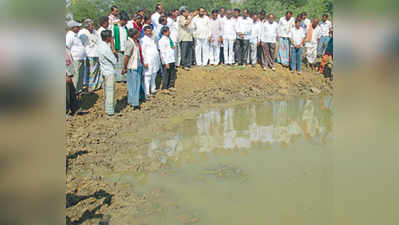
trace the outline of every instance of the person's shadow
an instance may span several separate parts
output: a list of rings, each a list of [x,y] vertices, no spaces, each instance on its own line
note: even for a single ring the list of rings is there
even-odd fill
[[[90,210],[87,209],[78,220],[74,221],[72,221],[67,215],[66,218],[66,225],[78,225],[83,223],[87,220],[96,218],[101,219],[100,225],[108,225],[109,223],[110,218],[109,216],[105,216],[102,214],[97,214],[97,211],[106,205],[110,206],[112,199],[113,195],[112,195],[108,193],[103,190],[100,190],[90,195],[82,196],[76,195],[72,193],[67,193],[66,196],[66,208],[68,208],[72,207],[76,205],[81,201],[91,198],[102,199],[104,199],[102,203],[96,207],[94,209]]]
[[[127,96],[123,97],[122,99],[118,99],[115,107],[115,111],[116,113],[120,113],[122,110],[126,108],[128,104],[127,100]]]
[[[81,96],[80,103],[80,108],[83,110],[88,110],[93,107],[96,103],[99,97],[98,94],[94,93],[88,93],[90,94],[83,95]]]

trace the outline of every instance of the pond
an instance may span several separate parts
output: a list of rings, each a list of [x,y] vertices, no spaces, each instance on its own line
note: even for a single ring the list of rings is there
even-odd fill
[[[326,96],[303,99],[295,99],[283,101],[266,101],[211,108],[195,118],[189,118],[173,131],[173,135],[154,138],[148,146],[148,157],[161,161],[166,166],[164,171],[146,174],[141,177],[132,178],[135,189],[143,192],[159,188],[167,192],[169,197],[175,202],[172,207],[164,206],[159,214],[149,215],[151,224],[168,224],[172,225],[187,224],[228,225],[317,225],[332,224],[333,197],[332,164],[333,117],[332,108],[333,97]]]

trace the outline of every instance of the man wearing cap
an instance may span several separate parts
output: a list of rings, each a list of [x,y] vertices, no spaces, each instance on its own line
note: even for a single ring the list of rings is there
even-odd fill
[[[74,71],[72,80],[76,89],[78,93],[82,91],[83,87],[84,71],[84,61],[86,57],[86,54],[84,46],[81,40],[80,38],[79,40],[78,33],[80,29],[81,25],[81,24],[73,20],[72,20],[67,23],[67,25],[70,30],[67,32],[66,37],[66,46],[67,50],[71,53],[73,63],[72,61]]]

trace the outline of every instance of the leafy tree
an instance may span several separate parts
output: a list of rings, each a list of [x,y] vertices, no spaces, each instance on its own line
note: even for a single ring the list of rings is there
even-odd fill
[[[186,6],[192,10],[201,7],[203,7],[210,11],[213,9],[218,9],[222,7],[229,9],[237,7],[241,9],[247,8],[252,12],[259,12],[263,9],[268,13],[274,13],[277,19],[285,15],[286,10],[292,10],[295,16],[305,11],[307,12],[309,17],[318,17],[320,18],[323,13],[329,13],[331,16],[333,12],[333,0],[245,0],[238,3],[231,4],[230,0],[165,0],[73,0],[67,10],[73,14],[75,20],[82,21],[87,18],[90,18],[97,22],[98,18],[101,16],[108,15],[110,11],[110,6],[114,4],[118,6],[120,10],[127,11],[131,15],[139,9],[144,8],[147,14],[154,11],[156,5],[159,1],[162,2],[164,9],[167,11],[180,8],[180,6]]]

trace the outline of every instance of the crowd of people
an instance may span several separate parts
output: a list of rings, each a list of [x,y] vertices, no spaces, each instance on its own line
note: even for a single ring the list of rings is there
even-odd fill
[[[104,91],[105,113],[110,116],[114,115],[115,107],[114,95],[116,82],[122,82],[127,83],[127,94],[128,104],[136,110],[140,110],[141,102],[148,100],[159,91],[167,92],[175,90],[176,68],[190,70],[192,66],[216,66],[222,64],[230,66],[255,66],[259,63],[264,70],[276,71],[275,61],[300,76],[304,57],[309,68],[322,73],[326,64],[333,55],[333,35],[332,24],[327,14],[323,15],[321,21],[317,18],[310,20],[304,12],[293,18],[293,13],[289,11],[277,22],[273,13],[266,14],[265,9],[257,13],[238,9],[230,10],[222,8],[218,10],[212,10],[209,15],[206,9],[200,8],[191,12],[184,6],[166,13],[163,9],[162,4],[157,4],[155,12],[146,14],[143,8],[129,17],[127,12],[119,10],[118,6],[112,6],[110,15],[99,18],[99,28],[95,30],[95,22],[90,18],[84,20],[82,24],[73,20],[67,22],[68,30],[66,40],[67,116],[75,112],[77,108],[76,96],[93,92],[103,87]],[[322,64],[316,66],[319,58]]]

